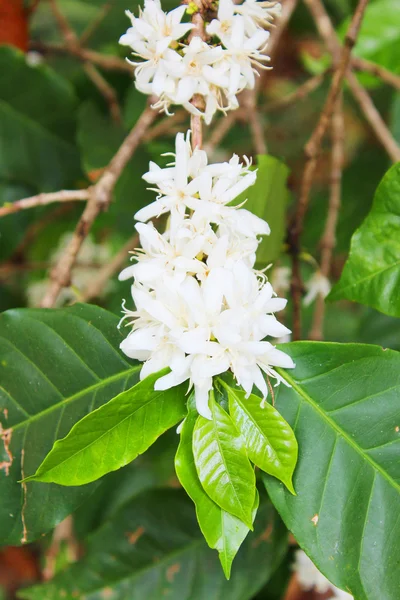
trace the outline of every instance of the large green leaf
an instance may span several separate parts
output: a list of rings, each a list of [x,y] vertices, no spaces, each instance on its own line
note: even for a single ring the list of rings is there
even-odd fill
[[[212,417],[211,421],[199,415],[193,433],[193,451],[195,464],[201,484],[210,498],[224,510],[237,517],[252,530],[252,515],[255,499],[255,478],[254,471],[248,459],[243,439],[229,416],[219,404],[215,402],[213,393],[211,393],[210,406]]]
[[[231,417],[244,439],[250,460],[263,471],[276,477],[283,482],[290,491],[294,493],[292,478],[297,461],[298,451],[297,441],[291,428],[285,420],[275,408],[266,402],[262,407],[259,397],[252,394],[247,398],[243,390],[229,386],[221,381],[227,391],[229,402],[229,409]]]
[[[123,467],[148,449],[162,433],[178,423],[185,416],[186,410],[185,386],[181,385],[162,391],[154,391],[154,383],[164,372],[150,375],[130,389],[119,394],[107,403],[78,421],[65,438],[57,441],[51,451],[37,470],[28,480],[56,483],[67,486],[81,485],[95,481],[104,475]]]
[[[400,353],[367,345],[300,342],[284,345],[283,349],[291,355],[296,364],[295,370],[279,372],[292,387],[280,386],[276,406],[294,429],[299,445],[299,458],[294,477],[294,485],[298,496],[293,496],[275,479],[266,475],[265,482],[270,496],[286,524],[300,544],[322,572],[337,586],[348,590],[358,600],[390,600],[398,597],[400,586],[399,558],[400,554],[400,525],[399,514],[400,490]]]
[[[285,220],[286,210],[289,194],[287,186],[287,181],[289,170],[285,164],[270,155],[257,155],[257,176],[256,183],[234,201],[235,206],[248,199],[243,207],[267,221],[271,229],[270,236],[263,236],[257,251],[257,264],[264,267],[278,258],[281,254],[285,235]]]
[[[333,288],[328,298],[330,300],[337,300],[345,298],[368,305],[388,315],[400,317],[400,296],[398,292],[400,285],[400,162],[388,171],[377,189],[371,211],[359,229],[353,235],[349,257],[346,263],[340,280]]]
[[[47,67],[29,67],[23,54],[10,47],[0,47],[0,179],[12,181],[31,186],[41,191],[50,191],[67,185],[71,186],[81,175],[78,152],[72,143],[74,131],[73,119],[76,101],[68,84]]]
[[[32,540],[53,527],[78,506],[93,490],[92,486],[67,489],[59,486],[32,482],[22,486],[18,481],[35,471],[52,447],[55,440],[65,435],[77,421],[124,390],[134,385],[138,381],[139,366],[126,362],[118,350],[121,335],[116,328],[118,318],[99,308],[87,305],[76,305],[70,308],[55,310],[26,309],[9,311],[0,315],[0,414],[3,431],[0,458],[0,544],[18,544],[23,540]]]
[[[195,466],[192,446],[193,432],[198,415],[195,408],[192,406],[182,428],[180,442],[175,460],[176,473],[182,485],[195,504],[197,517],[200,528],[209,546],[218,551],[220,560],[226,576],[229,580],[232,563],[242,543],[250,530],[241,520],[222,509],[207,495],[200,482]],[[259,499],[257,493],[254,511],[254,518],[257,511]]]
[[[270,504],[264,502],[260,508],[254,533],[249,535],[237,557],[230,582],[226,581],[216,555],[205,543],[196,522],[192,504],[184,492],[177,490],[158,490],[145,493],[131,501],[89,538],[85,556],[76,564],[47,584],[19,592],[20,597],[30,600],[73,600],[77,598],[96,600],[107,598],[114,600],[159,600],[166,598],[185,600],[249,600],[265,583],[282,560],[287,548],[287,541],[285,531]]]

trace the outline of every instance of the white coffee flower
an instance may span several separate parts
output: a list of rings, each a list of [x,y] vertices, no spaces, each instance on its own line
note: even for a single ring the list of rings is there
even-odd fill
[[[300,548],[295,554],[295,562],[292,569],[296,572],[299,583],[303,590],[308,591],[313,589],[321,594],[325,594],[331,591],[330,599],[343,600],[353,600],[353,596],[333,585],[317,568],[310,559]]]
[[[169,226],[164,234],[157,232],[152,223],[137,223],[142,249],[134,253],[135,263],[122,271],[119,279],[135,278],[131,290],[136,310],[123,309],[133,329],[120,346],[129,357],[144,361],[141,378],[167,367],[171,372],[156,381],[155,389],[166,389],[186,381],[194,388],[198,412],[207,418],[211,417],[207,401],[213,385],[213,377],[230,369],[237,381],[249,395],[256,386],[265,400],[268,394],[268,387],[264,376],[275,378],[279,384],[283,380],[274,367],[293,368],[291,357],[276,349],[267,339],[286,335],[291,332],[277,320],[274,313],[285,308],[286,300],[275,297],[272,287],[261,274],[253,269],[260,235],[269,233],[268,224],[245,209],[232,205],[240,194],[255,182],[256,172],[251,170],[249,160],[241,163],[236,155],[226,162],[209,164],[205,151],[191,149],[190,135],[177,134],[175,161],[163,169],[153,163],[144,178],[155,187],[158,199],[135,216],[144,222],[163,212],[170,212]]]
[[[328,278],[323,275],[320,271],[316,271],[313,275],[306,283],[305,285],[307,292],[303,300],[304,305],[308,306],[314,302],[319,295],[324,298],[330,293],[331,285]]]
[[[128,11],[127,14],[133,24],[120,39],[121,44],[129,46],[140,61],[130,61],[135,68],[135,81],[137,89],[143,93],[156,96],[158,100],[153,106],[168,113],[171,105],[180,105],[190,112],[203,116],[206,122],[210,123],[216,111],[224,112],[238,108],[237,96],[244,88],[254,88],[256,68],[267,68],[262,64],[270,59],[264,53],[269,35],[264,29],[278,13],[279,4],[247,0],[241,5],[236,5],[230,0],[220,0],[217,18],[207,26],[207,31],[216,41],[206,42],[196,35],[188,42],[186,37],[193,25],[181,22],[185,11],[184,5],[168,13],[162,11],[159,0],[146,0],[144,9],[137,18]],[[194,106],[193,97],[199,97],[203,100]]]

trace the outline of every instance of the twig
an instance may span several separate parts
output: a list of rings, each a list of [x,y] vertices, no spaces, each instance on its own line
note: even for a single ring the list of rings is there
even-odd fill
[[[166,134],[174,135],[173,134],[175,131],[174,125],[178,125],[182,123],[187,117],[187,113],[185,109],[179,110],[171,116],[167,117],[163,119],[157,124],[147,131],[143,139],[146,143]],[[179,129],[175,130],[179,132]]]
[[[367,92],[352,73],[348,71],[347,79],[351,91],[359,105],[366,119],[369,123],[390,157],[395,163],[400,159],[400,149],[386,124],[380,115]],[[321,0],[304,0],[308,7],[315,21],[318,30],[335,62],[340,52],[340,44],[333,26],[328,14]],[[351,64],[360,64],[360,59],[352,57]],[[368,68],[368,61],[361,61],[361,64]]]
[[[291,287],[293,302],[293,338],[298,340],[301,336],[301,303],[302,283],[299,258],[300,248],[300,240],[303,229],[305,215],[308,207],[311,189],[316,168],[318,155],[321,143],[328,126],[339,95],[341,91],[341,87],[350,62],[352,48],[354,47],[368,0],[359,0],[359,2],[348,29],[338,65],[334,73],[331,85],[322,113],[311,137],[305,147],[306,164],[305,165],[298,204],[289,234],[289,242],[293,266],[293,274]],[[307,4],[315,5],[315,1],[307,0]]]
[[[55,527],[51,543],[45,555],[45,565],[43,571],[43,579],[47,581],[53,578],[55,574],[57,558],[61,548],[61,544],[64,540],[67,546],[68,556],[68,562],[74,562],[78,560],[79,554],[79,545],[75,537],[73,529],[73,517],[70,515]]]
[[[110,71],[126,72],[132,75],[133,71],[132,66],[128,64],[125,60],[113,56],[105,55],[89,49],[83,48],[71,48],[61,44],[45,43],[38,41],[30,41],[30,49],[43,53],[52,53],[64,55],[71,55],[82,61],[89,61],[105,70]]]
[[[84,30],[79,39],[80,46],[85,46],[89,40],[101,24],[115,4],[115,0],[109,0],[100,8],[98,13],[91,23],[89,23],[88,27]]]
[[[352,57],[351,65],[355,70],[369,73],[381,79],[385,83],[394,87],[395,89],[400,90],[400,76],[393,73],[382,66],[362,58],[356,57]]]
[[[0,208],[0,217],[27,209],[50,204],[57,202],[64,202],[88,200],[90,193],[90,189],[83,189],[79,190],[64,190],[48,193],[42,193],[34,196],[19,200],[1,207]]]
[[[88,234],[95,219],[101,212],[107,209],[112,197],[114,187],[123,170],[142,140],[145,133],[158,114],[148,106],[144,111],[134,127],[123,143],[96,185],[91,188],[90,197],[83,213],[77,225],[72,239],[59,261],[51,272],[51,282],[48,290],[42,302],[42,307],[52,307],[56,301],[61,289],[70,285],[71,272],[82,243]]]
[[[273,61],[278,46],[283,34],[286,29],[294,11],[298,3],[298,0],[285,0],[282,4],[282,10],[281,15],[277,21],[276,26],[272,29],[270,37],[267,48],[267,52]]]
[[[82,293],[81,298],[84,303],[95,298],[99,297],[105,286],[109,280],[121,267],[127,259],[127,253],[137,247],[139,242],[138,235],[133,235],[128,241],[118,252],[110,262],[100,269],[96,277],[87,287]]]
[[[84,64],[84,70],[90,79],[102,95],[107,103],[112,117],[115,122],[120,123],[121,121],[121,113],[117,96],[115,91],[92,63],[86,61]],[[66,46],[72,50],[80,49],[80,44],[78,36],[70,26],[68,21],[58,7],[57,0],[50,0],[52,10],[66,43]]]
[[[207,7],[203,4],[202,0],[193,0],[195,5],[197,6],[197,11],[193,13],[191,21],[192,20],[193,28],[190,33],[189,40],[196,36],[200,37],[203,41],[206,38],[203,15]],[[202,148],[202,116],[200,115],[191,114],[190,121],[190,126],[192,134],[192,145],[193,149],[198,148]],[[194,107],[201,111],[204,109],[204,102],[201,95],[195,94],[191,101]]]
[[[349,72],[347,78],[350,88],[354,97],[358,103],[365,117],[382,145],[393,162],[397,162],[400,161],[400,148],[379,112],[375,106],[370,96],[363,86],[360,85],[353,73]]]
[[[261,121],[260,120],[260,116],[257,110],[257,98],[255,89],[244,91],[242,95],[242,104],[243,108],[246,112],[252,137],[253,145],[255,152],[260,155],[268,153],[267,146]]]
[[[344,125],[343,102],[342,94],[338,99],[332,119],[332,149],[331,162],[330,195],[326,224],[320,243],[321,251],[321,275],[328,278],[330,274],[333,253],[336,243],[336,231],[341,201],[341,191],[342,173],[344,161]],[[315,307],[312,326],[309,337],[313,340],[319,340],[323,339],[323,326],[325,310],[325,299],[319,294],[316,299]]]
[[[322,83],[328,71],[323,72],[323,73],[313,76],[291,93],[267,104],[263,109],[267,112],[277,110],[288,107],[290,105],[304,99],[319,87]]]
[[[240,112],[240,108],[237,111],[228,113],[227,117],[222,117],[214,128],[210,136],[206,142],[204,148],[208,154],[211,154],[215,147],[219,145],[222,140],[227,134],[238,118]]]

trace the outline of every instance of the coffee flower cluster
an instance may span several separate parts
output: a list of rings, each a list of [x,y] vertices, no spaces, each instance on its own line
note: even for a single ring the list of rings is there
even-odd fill
[[[126,355],[144,362],[141,372],[141,379],[168,366],[171,371],[157,380],[155,389],[164,390],[186,381],[194,388],[198,412],[210,419],[208,399],[213,377],[230,369],[238,382],[249,395],[255,385],[266,399],[268,388],[263,374],[281,380],[274,367],[294,367],[291,358],[264,339],[285,335],[290,331],[276,320],[274,313],[285,308],[286,300],[275,297],[272,287],[264,275],[254,269],[259,236],[269,234],[268,224],[241,206],[231,203],[256,181],[256,172],[250,169],[249,160],[242,164],[236,155],[228,162],[209,164],[204,150],[191,150],[190,137],[179,133],[176,138],[175,162],[163,169],[152,162],[144,178],[158,194],[157,199],[135,215],[142,248],[135,253],[135,263],[122,271],[120,279],[125,280],[133,277],[132,294],[136,310],[125,309],[125,317],[133,328],[120,347]],[[169,223],[166,233],[160,234],[149,220],[168,212]]]
[[[218,15],[206,27],[208,42],[195,35],[188,42],[187,37],[194,25],[181,22],[187,6],[181,6],[167,13],[162,12],[160,0],[145,0],[144,8],[137,19],[130,11],[126,11],[133,24],[120,39],[121,44],[131,47],[134,54],[142,60],[130,63],[135,66],[136,88],[143,93],[155,96],[159,99],[155,106],[167,112],[171,105],[180,105],[193,114],[204,116],[206,123],[210,123],[217,110],[226,111],[238,108],[237,95],[246,88],[252,89],[255,84],[256,67],[266,68],[263,63],[270,59],[265,53],[270,32],[263,29],[271,23],[280,10],[280,4],[276,2],[246,0],[238,6],[231,0],[219,0]],[[194,95],[202,97],[203,108],[190,102]]]

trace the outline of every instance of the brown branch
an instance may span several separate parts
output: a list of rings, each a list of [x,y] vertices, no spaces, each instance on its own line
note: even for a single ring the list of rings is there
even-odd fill
[[[89,40],[104,20],[108,14],[115,4],[115,0],[109,0],[100,8],[98,13],[93,20],[83,32],[80,37],[79,42],[80,46],[85,46]]]
[[[301,305],[302,283],[299,258],[300,250],[300,241],[303,229],[305,215],[309,204],[310,194],[315,173],[320,146],[328,126],[338,98],[341,92],[341,87],[351,59],[351,52],[354,47],[368,0],[360,0],[348,29],[340,56],[335,51],[334,62],[338,64],[333,76],[331,86],[322,112],[312,135],[305,147],[306,162],[301,185],[300,195],[295,214],[289,233],[289,242],[293,265],[293,274],[291,287],[293,302],[293,336],[295,340],[301,338]],[[319,0],[306,0],[307,4],[313,6],[320,5]],[[326,26],[325,19],[322,26]]]
[[[65,542],[67,547],[67,554],[68,562],[71,563],[77,561],[79,556],[79,545],[74,533],[73,519],[72,515],[70,515],[56,526],[54,530],[51,543],[45,554],[45,564],[43,570],[43,579],[46,581],[51,580],[54,576],[56,572],[56,567],[57,559],[61,549],[62,542]]]
[[[61,289],[70,285],[71,277],[71,272],[82,244],[88,234],[95,219],[101,212],[107,209],[112,197],[112,192],[119,177],[143,138],[144,134],[155,119],[158,114],[148,106],[144,111],[134,127],[123,143],[96,185],[91,188],[89,200],[77,225],[72,239],[59,261],[50,274],[51,282],[48,290],[42,302],[42,307],[52,307],[56,301]]]
[[[352,93],[359,105],[364,115],[391,159],[395,162],[399,161],[400,149],[389,129],[377,110],[368,93],[358,81],[354,74],[350,72],[346,75]],[[321,0],[304,0],[308,7],[315,21],[318,30],[335,62],[340,51],[340,43],[328,14]],[[368,61],[361,61],[361,64],[368,69],[372,63],[368,63]],[[352,57],[351,64],[360,64],[360,60],[356,58]],[[385,75],[380,68],[381,74],[387,78],[387,71]]]
[[[375,106],[370,96],[363,86],[361,86],[352,72],[347,73],[347,80],[353,95],[368,122],[379,140],[389,156],[394,163],[400,161],[400,148],[379,112]]]
[[[64,190],[48,193],[42,193],[28,198],[22,199],[6,205],[0,208],[0,217],[27,209],[46,205],[57,202],[66,202],[88,200],[90,193],[90,189],[82,189],[80,190]]]
[[[228,113],[228,115],[221,117],[217,124],[213,129],[211,134],[207,140],[204,147],[208,154],[212,153],[215,147],[217,147],[228,133],[240,116],[242,110],[238,109],[237,111]]]
[[[269,153],[268,151],[262,124],[260,120],[260,116],[257,110],[257,98],[255,89],[251,90],[245,90],[242,94],[242,105],[247,117],[250,129],[254,149],[256,154],[260,155]]]
[[[340,95],[332,117],[332,149],[331,162],[330,195],[327,217],[324,231],[320,242],[321,252],[321,265],[320,272],[324,277],[329,278],[331,267],[333,253],[336,243],[336,231],[341,201],[341,191],[342,173],[344,162],[344,140],[345,134],[344,125],[343,102],[342,94]],[[323,339],[323,327],[325,311],[325,299],[319,294],[316,299],[312,325],[309,338],[313,340],[319,340]]]
[[[277,21],[275,26],[271,32],[270,37],[267,48],[267,52],[273,61],[274,57],[283,34],[287,27],[294,11],[298,3],[298,0],[284,0],[282,3],[282,10],[281,15]]]
[[[135,249],[138,245],[139,241],[138,235],[133,235],[128,241],[118,252],[110,262],[100,269],[97,275],[83,292],[81,298],[84,303],[100,296],[110,278],[119,270],[126,261],[128,252]]]
[[[287,107],[297,102],[305,99],[321,85],[328,71],[313,76],[295,90],[285,96],[267,104],[263,109],[267,112],[277,110]]]
[[[115,91],[92,63],[88,61],[84,61],[83,68],[89,78],[104,98],[108,105],[111,116],[115,122],[121,123],[121,113],[116,92]],[[67,48],[73,51],[80,50],[81,46],[77,35],[70,25],[58,6],[57,0],[50,0],[52,10],[61,32],[64,38]]]
[[[50,43],[45,43],[38,41],[30,41],[30,49],[35,50],[44,54],[50,53],[73,56],[79,60],[84,61],[89,61],[103,69],[109,71],[127,72],[132,76],[133,70],[131,65],[124,60],[117,57],[102,54],[92,50],[84,48],[69,48],[65,45]]]
[[[351,63],[353,69],[371,74],[379,78],[385,83],[394,87],[395,89],[400,90],[400,76],[393,73],[384,67],[368,60],[357,57],[353,57]]]
[[[196,36],[200,37],[204,41],[206,38],[204,19],[204,13],[207,7],[202,0],[193,0],[194,4],[196,4],[198,10],[194,12],[191,19],[193,26],[189,36],[189,40]],[[191,114],[190,119],[190,126],[192,134],[192,148],[202,148],[203,143],[202,120],[202,116]],[[193,106],[200,110],[204,110],[204,101],[201,95],[195,94],[190,102],[194,105]]]
[[[177,110],[172,116],[168,116],[160,121],[160,122],[147,131],[143,139],[146,143],[161,136],[168,134],[172,135],[180,130],[180,124],[187,119],[187,111],[183,109],[181,110]]]

